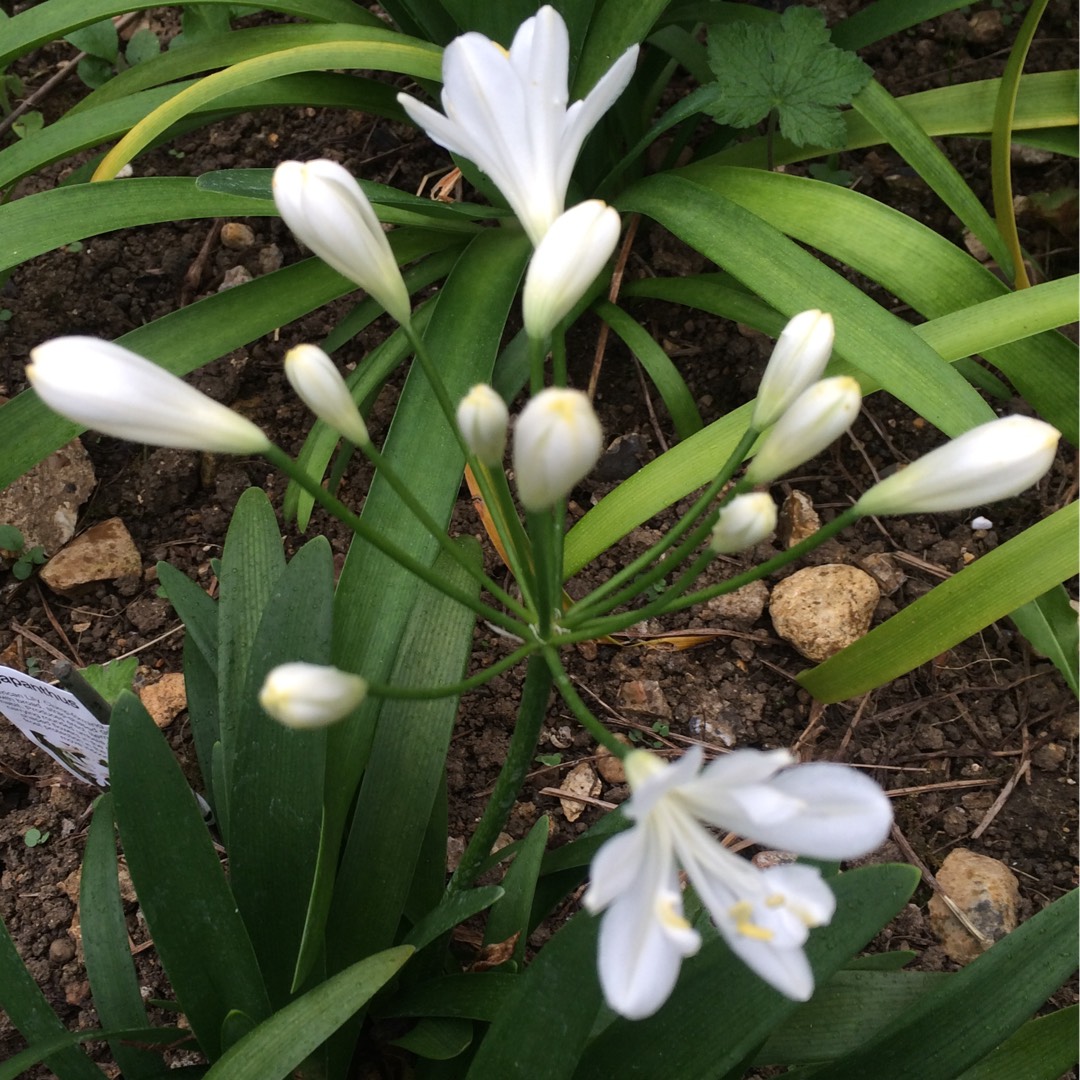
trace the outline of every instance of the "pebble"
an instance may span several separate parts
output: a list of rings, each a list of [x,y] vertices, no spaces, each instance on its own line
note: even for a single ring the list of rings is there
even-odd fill
[[[85,531],[50,559],[41,570],[40,577],[55,593],[66,595],[94,582],[115,580],[129,574],[142,575],[141,558],[128,531],[120,518],[115,517],[100,523]]]
[[[1003,35],[1004,29],[1000,11],[994,8],[977,12],[968,20],[968,40],[978,45],[988,45],[994,43]]]
[[[238,222],[227,222],[221,226],[220,237],[222,245],[231,250],[241,251],[246,250],[254,244],[255,240],[254,232],[248,225]]]
[[[727,622],[746,627],[752,625],[761,617],[769,596],[769,590],[765,582],[759,580],[750,583],[733,592],[714,597],[705,602],[700,609],[700,615],[703,621],[709,624],[716,622]]]
[[[50,961],[59,965],[66,963],[74,958],[75,954],[75,948],[74,944],[68,936],[55,939],[50,944],[48,952]]]
[[[872,576],[857,568],[840,563],[803,568],[773,587],[769,603],[769,610],[776,633],[809,659],[820,662],[827,659],[866,634],[881,592]]]
[[[596,752],[596,768],[601,777],[609,784],[617,785],[626,783],[626,775],[622,760],[604,746],[598,746]],[[615,738],[625,745],[630,745],[630,741],[624,736],[616,734]]]
[[[74,535],[79,507],[88,499],[96,483],[96,476],[88,455],[79,439],[75,439],[39,463],[0,492],[0,522],[17,527],[22,534],[25,547],[41,546],[49,556],[60,550]]]
[[[991,943],[1000,939],[1018,925],[1019,892],[1017,879],[1003,862],[963,848],[956,848],[946,858],[936,876],[938,884],[969,920]],[[957,963],[966,964],[977,958],[988,947],[968,932],[937,893],[930,898],[928,907],[931,930],[940,941],[947,955]]]
[[[882,595],[889,596],[893,595],[906,580],[906,575],[892,556],[886,553],[872,553],[859,560],[860,567],[872,576],[877,583]]]
[[[657,680],[633,680],[621,684],[617,695],[617,706],[619,710],[636,716],[644,716],[671,719],[672,713]]]
[[[1032,751],[1031,756],[1032,764],[1044,771],[1058,771],[1067,757],[1067,749],[1061,744],[1050,742]]]
[[[599,778],[588,761],[581,761],[567,774],[560,785],[561,790],[593,799],[600,794],[602,784]],[[568,821],[573,822],[579,818],[586,808],[587,804],[572,798],[559,798],[563,814]]]
[[[217,290],[219,293],[243,284],[253,280],[251,273],[244,266],[234,266],[225,272],[222,281]]]
[[[257,268],[260,275],[274,272],[282,267],[284,259],[280,248],[275,244],[269,244],[259,249],[257,260]]]
[[[813,506],[813,502],[809,495],[799,490],[792,490],[783,501],[778,514],[777,535],[782,547],[790,548],[817,532],[821,526],[820,518]]]
[[[154,683],[143,687],[139,692],[140,699],[158,728],[163,729],[169,726],[172,722],[187,706],[186,690],[183,673],[167,673]]]

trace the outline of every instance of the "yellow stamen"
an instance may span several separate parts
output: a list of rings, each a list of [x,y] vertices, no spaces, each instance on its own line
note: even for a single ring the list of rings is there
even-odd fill
[[[679,931],[686,931],[691,929],[689,922],[680,914],[676,908],[674,895],[662,895],[656,902],[656,914],[661,923],[670,930]]]
[[[729,908],[729,913],[734,920],[739,933],[753,940],[767,942],[772,940],[774,936],[773,931],[757,925],[751,921],[753,908],[749,901],[741,901]]]

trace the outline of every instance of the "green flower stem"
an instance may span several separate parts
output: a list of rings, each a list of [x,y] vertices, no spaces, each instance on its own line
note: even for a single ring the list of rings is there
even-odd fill
[[[544,646],[543,655],[548,665],[557,689],[578,720],[596,741],[621,759],[632,749],[621,742],[595,717],[578,693],[565,669],[562,665],[557,650],[551,646]]]
[[[811,536],[786,551],[743,573],[718,584],[683,596],[672,601],[669,594],[636,610],[600,619],[577,627],[560,639],[560,644],[568,645],[584,640],[590,640],[611,634],[655,616],[680,611],[718,596],[733,592],[778,570],[816,548],[862,516],[852,507],[842,513]]]
[[[349,528],[356,536],[365,541],[431,586],[477,613],[482,618],[523,639],[528,636],[529,630],[524,624],[478,599],[466,591],[451,585],[431,568],[413,557],[371,527],[328,492],[319,483],[277,446],[272,446],[263,453],[268,461],[308,492],[316,502]]]
[[[530,380],[530,395],[535,396],[545,387],[544,369],[547,352],[547,342],[541,339],[528,337],[528,345]]]
[[[526,623],[529,619],[529,614],[521,604],[506,592],[494,581],[452,540],[445,530],[440,528],[425,508],[413,494],[408,485],[391,465],[384,455],[370,442],[360,448],[402,501],[439,545],[441,549],[456,561],[496,599]]]
[[[458,427],[456,416],[456,406],[451,400],[446,385],[423,340],[410,321],[401,326],[407,337],[442,410],[449,426],[467,461],[470,457],[470,452]]]
[[[617,589],[649,568],[666,552],[683,538],[709,506],[740,466],[758,436],[757,431],[749,430],[744,434],[719,473],[703,492],[689,512],[659,541],[630,564],[576,603],[566,613],[566,618],[592,617],[602,601]],[[631,597],[643,591],[636,585],[630,593]],[[606,610],[611,610],[615,603],[609,602],[603,605]]]
[[[522,525],[510,491],[505,472],[491,469],[474,459],[472,467],[487,508],[491,514],[497,533],[505,548],[510,570],[521,589],[527,606],[533,614],[537,609],[537,584],[530,541]],[[536,616],[531,613],[530,620]]]
[[[430,700],[463,694],[476,689],[513,667],[536,651],[540,647],[535,643],[526,643],[507,656],[474,675],[457,683],[433,687],[407,687],[394,684],[368,682],[368,694],[375,697],[402,700]]]
[[[556,573],[558,560],[556,552],[562,541],[562,531],[557,529],[557,522],[561,520],[560,511],[562,505],[561,500],[556,508],[526,512],[527,528],[535,561],[537,615],[538,619],[537,632],[541,640],[546,641],[551,634],[555,613],[561,610],[561,582]]]
[[[552,685],[552,676],[549,665],[543,657],[535,654],[529,659],[519,712],[504,764],[480,820],[448,885],[448,892],[453,893],[470,887],[483,867],[515,803],[535,753],[546,712]]]

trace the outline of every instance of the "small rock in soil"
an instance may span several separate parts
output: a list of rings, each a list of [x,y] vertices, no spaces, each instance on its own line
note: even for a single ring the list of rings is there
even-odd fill
[[[776,633],[809,659],[822,662],[863,636],[868,630],[880,593],[875,580],[864,571],[841,563],[801,569],[775,586],[770,599],[769,608]]]
[[[625,769],[621,760],[604,746],[598,746],[596,752],[597,761],[596,768],[603,780],[610,784],[622,784],[626,783]],[[623,736],[616,734],[614,738],[626,745],[630,745],[629,740]]]
[[[809,495],[801,491],[792,490],[783,501],[778,515],[777,536],[781,545],[786,548],[790,548],[818,531],[821,526],[820,518],[813,506],[813,502]]]
[[[620,711],[636,716],[656,717],[665,720],[671,718],[671,710],[657,680],[634,680],[622,683],[618,691],[617,706]]]
[[[590,764],[582,760],[566,776],[560,786],[561,790],[588,798],[595,798],[601,791],[601,782]],[[573,822],[579,818],[586,808],[587,804],[572,798],[559,798],[563,814],[568,821]]]
[[[53,940],[49,947],[49,958],[52,963],[59,965],[66,963],[75,957],[75,948],[74,944],[69,937],[65,936]]]
[[[1058,771],[1068,755],[1066,748],[1060,744],[1051,742],[1034,750],[1031,754],[1031,761],[1036,767],[1045,771]]]
[[[48,555],[58,551],[73,537],[79,509],[89,496],[96,482],[93,466],[80,440],[74,439],[0,492],[0,524],[12,525],[20,530],[27,549],[40,545]]]
[[[112,581],[129,574],[142,575],[141,559],[132,539],[121,518],[111,518],[87,530],[56,554],[41,570],[40,577],[55,593],[65,595],[95,582]]]
[[[733,592],[714,597],[705,602],[699,610],[700,616],[705,623],[710,625],[715,622],[730,622],[742,627],[749,627],[761,617],[769,595],[768,585],[759,580],[748,584]]]
[[[860,560],[860,567],[872,576],[878,585],[882,595],[891,596],[899,589],[906,579],[905,573],[901,570],[892,556],[886,553],[870,553]]]
[[[139,690],[139,697],[156,725],[162,729],[168,726],[186,707],[187,703],[184,677],[182,673],[167,673],[158,681]]]
[[[1003,862],[963,848],[956,848],[946,858],[936,876],[939,885],[970,921],[991,943],[1003,937],[1018,925],[1019,892],[1017,879]],[[939,895],[934,894],[928,904],[931,929],[940,941],[947,955],[957,963],[966,964],[978,957],[990,944],[984,945],[964,928]]]
[[[247,224],[236,222],[227,222],[221,226],[220,236],[223,246],[231,250],[240,251],[246,250],[254,244],[255,238],[253,230]]]

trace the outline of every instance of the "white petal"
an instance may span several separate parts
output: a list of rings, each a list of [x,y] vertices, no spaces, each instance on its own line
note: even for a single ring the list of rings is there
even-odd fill
[[[813,995],[814,983],[812,968],[801,948],[778,948],[768,943],[729,932],[725,925],[721,925],[720,929],[733,952],[754,972],[776,990],[795,1001],[807,1001]]]
[[[864,855],[878,847],[888,835],[892,820],[892,809],[889,801],[878,785],[857,770],[843,765],[824,763],[811,763],[792,768],[779,774],[772,783],[776,790],[802,802],[804,807],[796,816],[774,826],[764,823],[748,836],[760,843],[820,859],[848,859]]]
[[[625,892],[635,891],[647,851],[648,842],[645,827],[635,826],[608,839],[600,848],[591,863],[589,885],[582,902],[589,912],[598,913],[608,906],[616,897]]]
[[[626,808],[627,815],[635,820],[640,820],[647,816],[663,797],[674,791],[687,787],[697,775],[703,756],[703,749],[695,744],[675,762],[669,765],[647,751],[633,751],[623,760],[633,794]]]

